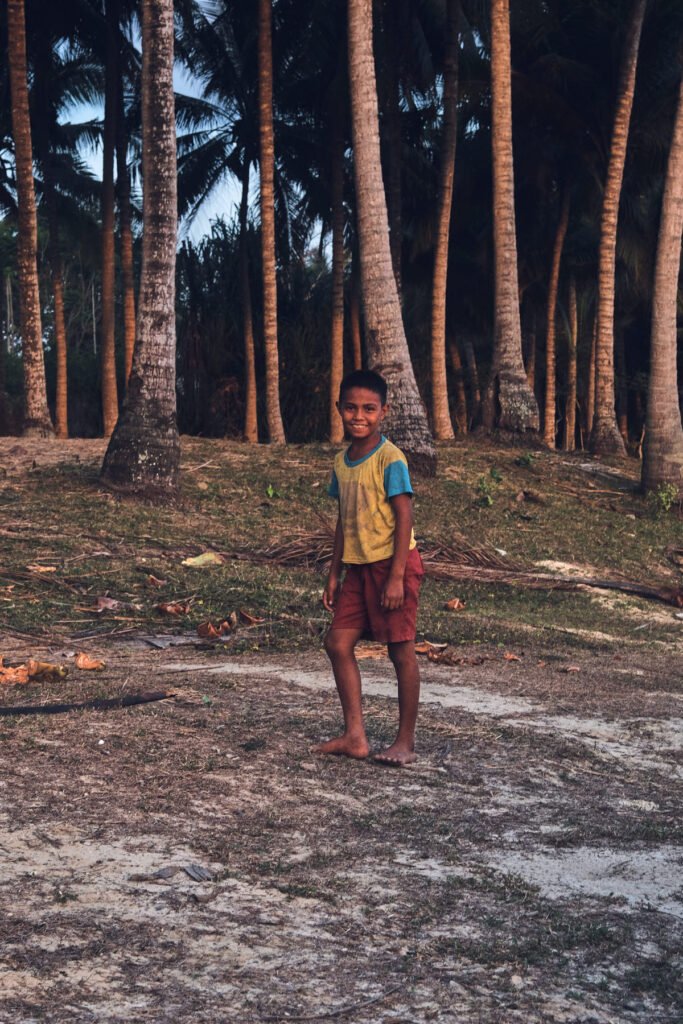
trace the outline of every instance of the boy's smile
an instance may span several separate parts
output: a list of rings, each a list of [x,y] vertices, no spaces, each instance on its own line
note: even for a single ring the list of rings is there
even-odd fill
[[[361,457],[373,448],[379,442],[381,425],[386,412],[386,406],[382,405],[380,397],[375,391],[360,387],[354,387],[347,390],[337,407],[342,419],[346,434],[351,440],[351,448],[356,457]]]

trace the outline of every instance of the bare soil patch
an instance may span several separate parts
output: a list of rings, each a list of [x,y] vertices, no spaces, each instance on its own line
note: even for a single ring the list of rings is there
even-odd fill
[[[180,686],[196,699],[108,712],[0,720],[3,771],[0,785],[3,929],[0,1010],[1,1021],[253,1021],[340,1018],[358,1021],[672,1022],[680,1020],[683,902],[681,685],[664,658],[646,667],[655,693],[638,693],[595,656],[583,655],[560,704],[539,651],[515,664],[498,658],[471,668],[425,664],[419,762],[403,771],[311,755],[309,746],[338,727],[337,703],[323,655],[242,657],[184,647],[152,651],[143,641],[100,644],[106,672],[61,683],[71,698]],[[375,748],[390,739],[397,715],[390,664],[375,659],[363,663],[369,730]],[[58,690],[13,688],[6,700],[48,702]],[[196,882],[184,869],[196,866],[212,876]],[[628,666],[637,681],[644,661]],[[47,660],[69,653],[46,648]]]

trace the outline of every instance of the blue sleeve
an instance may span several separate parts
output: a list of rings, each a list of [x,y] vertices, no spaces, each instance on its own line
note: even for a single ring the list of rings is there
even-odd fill
[[[413,491],[407,466],[404,462],[397,460],[386,467],[384,473],[384,483],[386,495],[389,498],[405,493],[413,495]]]
[[[335,470],[332,470],[332,473],[329,485],[327,491],[328,495],[333,498],[339,498],[339,488],[337,476]]]

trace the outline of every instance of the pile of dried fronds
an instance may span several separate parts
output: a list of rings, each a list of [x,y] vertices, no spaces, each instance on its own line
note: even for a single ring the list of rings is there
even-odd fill
[[[420,550],[427,575],[435,580],[476,582],[544,589],[577,590],[586,587],[617,590],[683,607],[683,589],[663,586],[651,586],[616,577],[606,579],[538,573],[535,569],[522,566],[495,549],[469,543],[462,535],[455,535],[449,543],[420,543]],[[332,526],[321,517],[322,527],[313,531],[298,530],[286,540],[274,543],[257,551],[244,550],[228,553],[225,557],[282,566],[314,568],[322,572],[331,561],[334,533]]]

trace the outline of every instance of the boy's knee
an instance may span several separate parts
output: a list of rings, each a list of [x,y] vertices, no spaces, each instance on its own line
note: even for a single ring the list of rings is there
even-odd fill
[[[337,631],[333,630],[328,630],[324,640],[324,648],[329,658],[331,658],[344,652],[346,646],[342,638],[338,636]]]
[[[406,666],[416,660],[414,645],[413,641],[407,641],[388,645],[388,655],[395,667]]]

